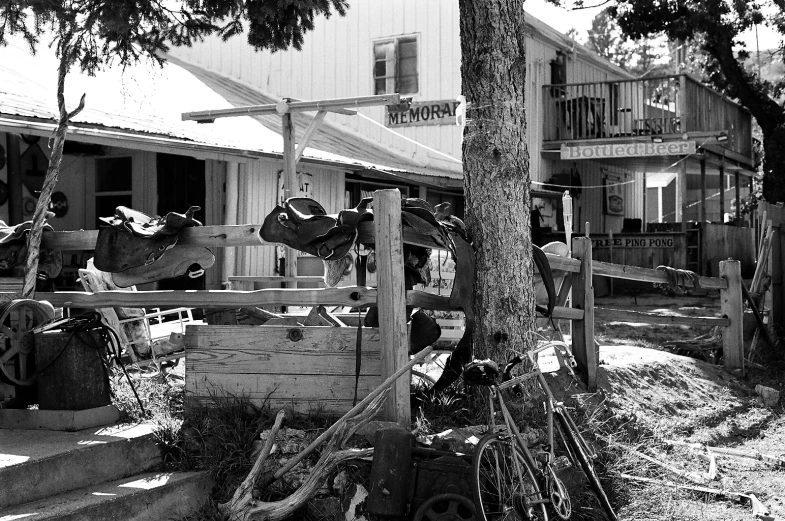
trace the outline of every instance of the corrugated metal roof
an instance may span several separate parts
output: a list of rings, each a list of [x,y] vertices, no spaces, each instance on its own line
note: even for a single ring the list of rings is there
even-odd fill
[[[169,62],[162,68],[152,64],[140,63],[124,68],[108,67],[91,77],[75,69],[67,75],[65,86],[66,106],[69,111],[75,108],[82,93],[86,95],[85,108],[72,120],[70,137],[83,141],[98,140],[129,148],[158,145],[189,152],[200,151],[213,153],[223,159],[283,156],[283,145],[279,119],[277,129],[249,117],[222,118],[209,125],[181,120],[182,113],[206,107],[213,109],[230,108],[235,106],[220,93],[226,89],[215,90],[216,82],[207,83],[179,65]],[[57,73],[58,61],[51,49],[44,47],[32,56],[24,43],[12,40],[6,47],[0,47],[0,130],[23,133],[27,131],[41,133],[53,130],[58,112],[56,98]],[[361,171],[382,171],[394,174],[418,173],[413,170],[352,156],[350,152],[361,149],[349,146],[342,150],[323,150],[311,145],[306,150],[301,160]]]
[[[372,163],[386,165],[410,172],[453,179],[462,179],[462,175],[451,171],[425,167],[370,141],[336,127],[323,121],[314,135],[306,152],[307,155],[313,147],[321,151],[354,158]],[[189,71],[233,105],[237,107],[276,103],[280,100],[262,93],[247,85],[213,72],[167,55],[168,60]],[[281,131],[281,118],[276,115],[253,116],[253,118],[270,130]],[[297,113],[296,142],[300,139],[315,114]],[[217,108],[201,103],[195,110],[207,110]]]

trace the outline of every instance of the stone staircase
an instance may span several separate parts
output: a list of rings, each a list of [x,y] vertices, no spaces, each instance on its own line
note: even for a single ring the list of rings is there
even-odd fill
[[[175,520],[194,512],[207,500],[212,485],[206,473],[160,472],[153,471],[161,462],[160,452],[153,437],[150,424],[101,427],[72,432],[37,430],[0,429],[0,521],[78,520],[93,521],[103,520],[144,521]]]

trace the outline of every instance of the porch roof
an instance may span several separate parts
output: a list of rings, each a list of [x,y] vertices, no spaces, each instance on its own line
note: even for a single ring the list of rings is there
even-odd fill
[[[229,101],[190,72],[170,62],[162,68],[149,64],[140,63],[124,68],[108,67],[92,77],[73,69],[66,78],[65,87],[66,105],[70,111],[75,108],[81,95],[85,93],[85,109],[74,118],[69,128],[68,140],[158,152],[181,153],[200,158],[243,162],[263,158],[281,159],[283,154],[283,136],[250,117],[220,119],[208,126],[181,120],[181,114],[199,107],[228,108],[233,106]],[[33,56],[22,41],[12,40],[0,52],[0,131],[50,137],[56,126],[57,104],[56,100],[57,60],[52,51],[44,46]],[[367,173],[371,176],[383,175],[408,179],[417,173],[308,146],[302,158],[302,162]]]

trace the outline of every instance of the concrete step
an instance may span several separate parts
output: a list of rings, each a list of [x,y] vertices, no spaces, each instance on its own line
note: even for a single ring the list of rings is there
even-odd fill
[[[150,470],[161,461],[160,451],[152,435],[153,426],[146,424],[136,424],[96,428],[73,432],[7,429],[0,429],[0,510],[16,505],[24,504],[88,486],[112,481]]]
[[[206,472],[176,473],[145,473],[115,481],[87,487],[30,503],[0,510],[0,521],[24,520],[24,521],[148,521],[175,520],[196,512],[209,497],[212,482]]]

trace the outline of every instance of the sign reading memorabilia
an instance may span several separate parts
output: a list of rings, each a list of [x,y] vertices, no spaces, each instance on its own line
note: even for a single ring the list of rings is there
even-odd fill
[[[455,116],[457,107],[461,104],[456,100],[439,100],[441,101],[412,102],[408,110],[401,112],[388,112],[385,121],[387,127],[427,126],[432,125],[456,125],[456,120]]]
[[[675,244],[673,236],[660,237],[644,236],[642,237],[615,237],[612,239],[608,238],[592,239],[592,247],[601,249],[610,247],[637,248],[673,248]]]
[[[643,142],[620,144],[576,145],[572,146],[561,144],[560,159],[567,160],[616,158],[658,156],[688,155],[696,153],[696,141],[672,141],[663,143]]]

